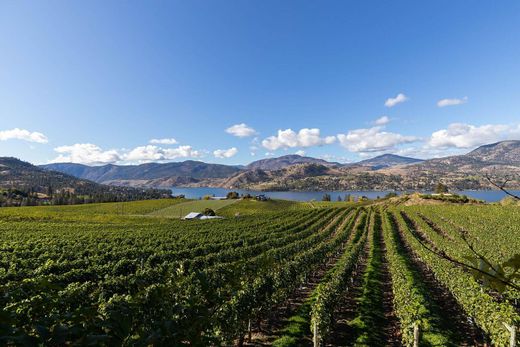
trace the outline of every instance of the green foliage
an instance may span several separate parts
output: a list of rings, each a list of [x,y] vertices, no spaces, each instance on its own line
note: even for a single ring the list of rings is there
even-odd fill
[[[436,185],[434,192],[435,191],[436,194],[444,194],[449,192],[449,191],[448,187],[440,182]]]
[[[232,191],[233,192],[228,192],[226,196],[227,199],[238,199],[240,197],[239,194],[239,193]]]
[[[488,334],[494,345],[506,345],[509,340],[509,333],[502,323],[516,325],[520,320],[520,316],[508,302],[496,302],[493,297],[481,289],[480,285],[471,274],[456,266],[451,262],[442,258],[423,247],[417,239],[418,235],[425,238],[426,242],[432,243],[436,248],[460,258],[462,258],[464,248],[438,233],[422,219],[417,216],[411,216],[405,213],[395,213],[399,227],[403,232],[403,236],[408,244],[412,247],[414,251],[428,266],[434,272],[436,277],[454,296],[467,315],[472,316],[478,326]]]
[[[204,215],[209,216],[214,216],[216,215],[215,211],[209,208],[205,208],[203,212]]]
[[[253,199],[247,200],[240,200],[231,205],[227,205],[218,211],[220,215],[231,217],[238,213],[241,215],[255,215],[269,213],[274,213],[284,211],[288,211],[311,208],[308,204],[297,202],[296,201],[282,200],[271,199],[266,201],[258,201]]]
[[[207,209],[211,209],[216,212],[220,213],[220,210],[227,206],[238,202],[238,200],[198,200],[186,201],[178,204],[172,205],[163,209],[157,210],[149,214],[150,216],[170,218],[181,218],[191,212],[196,212],[203,213]]]
[[[333,318],[335,309],[340,297],[346,288],[349,278],[353,271],[367,238],[367,230],[368,226],[367,219],[367,213],[362,213],[355,227],[355,231],[344,253],[334,267],[325,277],[314,292],[315,300],[312,305],[311,318],[311,327],[316,327],[319,337],[323,341],[329,333],[333,323]]]

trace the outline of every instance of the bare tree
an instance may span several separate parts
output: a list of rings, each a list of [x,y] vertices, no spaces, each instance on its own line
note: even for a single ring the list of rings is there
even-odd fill
[[[499,183],[495,182],[489,175],[490,174],[485,174],[484,176],[489,182],[491,184],[502,191],[506,194],[514,198],[515,199],[520,200],[520,196],[518,196],[510,192],[505,188],[508,182],[512,180],[508,178],[506,178],[503,182]]]

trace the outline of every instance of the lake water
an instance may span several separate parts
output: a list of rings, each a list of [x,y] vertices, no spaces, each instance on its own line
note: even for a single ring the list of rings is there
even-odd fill
[[[265,191],[264,192],[247,190],[231,190],[223,188],[213,188],[201,187],[191,188],[173,187],[171,189],[174,195],[185,195],[186,198],[197,199],[206,195],[217,196],[224,196],[231,191],[235,191],[241,194],[247,194],[256,195],[263,194],[271,198],[280,199],[300,201],[321,200],[324,194],[330,194],[334,202],[339,195],[343,200],[345,195],[349,194],[356,197],[365,196],[372,199],[379,197],[383,197],[391,191],[295,191],[273,191],[275,192]],[[491,202],[495,202],[504,198],[507,195],[501,191],[495,190],[487,191],[460,191],[455,193]],[[515,194],[520,196],[520,191],[510,191]],[[395,192],[401,194],[404,192]]]

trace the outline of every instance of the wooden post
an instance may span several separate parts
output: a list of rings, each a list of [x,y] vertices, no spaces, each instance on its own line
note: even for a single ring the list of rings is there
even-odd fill
[[[414,336],[413,347],[419,347],[420,337],[420,328],[418,323],[414,323]]]
[[[249,319],[248,322],[248,342],[251,343],[252,339],[252,332],[251,319]]]
[[[320,347],[320,341],[319,335],[318,328],[316,323],[314,323],[313,332],[313,346],[316,347]]]
[[[509,346],[511,347],[515,347],[517,346],[516,341],[516,333],[517,331],[516,326],[512,325],[510,325],[504,322],[503,324],[510,333],[510,342]]]

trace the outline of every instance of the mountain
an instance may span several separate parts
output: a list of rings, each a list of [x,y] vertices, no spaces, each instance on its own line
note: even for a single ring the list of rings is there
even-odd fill
[[[401,156],[392,154],[383,154],[369,159],[363,160],[352,165],[371,167],[374,170],[401,165],[404,165],[421,162],[424,160],[414,158],[406,157]]]
[[[508,141],[504,141],[487,145],[483,145],[467,154],[467,157],[476,159],[481,161],[486,162],[509,165],[520,165],[520,140],[512,140]]]
[[[520,141],[505,141],[493,144],[481,146],[467,154],[427,160],[422,160],[391,155],[385,155],[362,161],[357,163],[334,167],[324,166],[327,170],[310,170],[314,174],[302,175],[295,175],[292,171],[293,166],[278,170],[264,171],[251,171],[238,174],[225,181],[216,182],[219,186],[230,188],[241,188],[265,190],[433,190],[438,182],[442,182],[454,190],[477,189],[490,189],[495,188],[486,180],[485,175],[489,175],[497,182],[504,182],[506,178],[511,179],[508,188],[520,188]],[[302,168],[312,164],[299,164],[299,171],[306,171]]]
[[[89,166],[71,163],[59,163],[40,166],[45,169],[58,171],[72,175],[77,177],[91,180],[100,183],[127,185],[133,185],[133,183],[139,183],[135,185],[164,186],[178,182],[184,182],[195,183],[202,179],[215,178],[223,178],[228,177],[242,170],[238,167],[216,164],[209,164],[198,161],[190,161],[166,163],[149,163],[138,165],[119,165]]]
[[[108,165],[96,167],[74,164],[51,164],[44,167],[109,185],[143,187],[201,186],[266,190],[432,190],[439,181],[454,189],[488,189],[492,187],[484,176],[489,175],[500,181],[509,176],[518,177],[510,182],[510,187],[520,187],[520,141],[504,141],[482,146],[464,155],[424,160],[387,154],[350,164],[340,164],[314,158],[295,155],[288,155],[277,158],[269,158],[253,162],[245,167],[229,166],[192,161],[162,164],[154,163],[129,166]]]
[[[22,201],[37,204],[43,200],[67,203],[74,201],[76,203],[87,202],[124,201],[142,199],[157,198],[169,195],[169,192],[155,189],[141,189],[103,185],[60,172],[47,170],[15,158],[7,157],[0,157],[0,204],[4,206],[8,204],[13,206]]]
[[[309,163],[318,164],[326,166],[335,166],[340,165],[339,163],[329,162],[325,160],[293,154],[294,155],[287,155],[275,158],[269,158],[255,161],[246,166],[246,169],[251,170],[278,170],[292,165]]]

